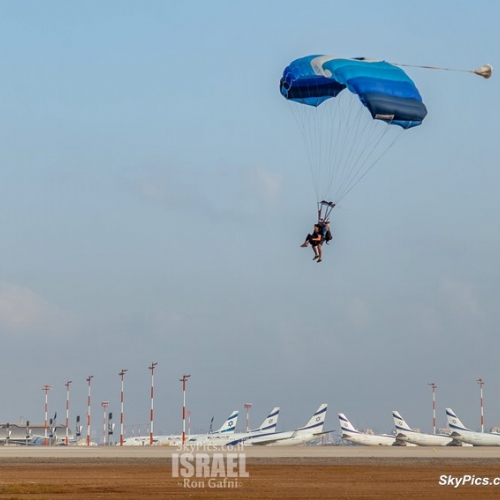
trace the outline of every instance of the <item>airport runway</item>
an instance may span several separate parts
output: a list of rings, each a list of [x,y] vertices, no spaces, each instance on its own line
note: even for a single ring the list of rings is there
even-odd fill
[[[462,459],[469,460],[500,459],[500,447],[390,447],[381,446],[377,447],[365,446],[301,446],[281,447],[277,446],[267,447],[250,446],[226,448],[222,452],[244,453],[248,460],[273,459],[304,463],[308,460],[312,463],[354,459],[361,460],[392,460],[396,459],[435,460]],[[51,459],[55,460],[80,459],[120,459],[161,460],[170,459],[173,453],[191,452],[206,453],[220,452],[221,448],[207,447],[194,448],[185,446],[184,450],[179,447],[128,447],[112,446],[108,447],[94,446],[46,447],[42,446],[32,447],[17,446],[7,447],[0,447],[0,460],[18,459]]]

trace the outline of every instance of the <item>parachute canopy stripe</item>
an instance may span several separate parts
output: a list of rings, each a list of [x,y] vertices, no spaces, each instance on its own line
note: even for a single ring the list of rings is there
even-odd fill
[[[413,122],[421,123],[426,114],[425,109],[422,109],[422,103],[414,99],[406,99],[378,94],[365,94],[360,97],[363,104],[367,107],[374,118],[380,119],[384,116],[393,116],[389,121],[393,122],[396,121],[411,122],[410,127],[415,125]]]
[[[412,83],[400,81],[395,81],[388,85],[387,80],[362,76],[349,79],[349,90],[354,93],[360,95],[371,93],[376,93],[388,96],[391,96],[403,98],[410,98],[422,102],[422,99],[417,89]]]
[[[313,106],[317,106],[326,100],[332,97],[336,97],[346,86],[330,79],[319,77],[321,78],[309,79],[304,79],[300,85],[294,85],[287,90],[286,98],[292,100]],[[286,87],[286,82],[282,85]]]
[[[369,111],[373,118],[406,128],[410,128],[421,124],[427,113],[420,94],[414,83],[402,69],[384,61],[371,61],[359,59],[349,59],[323,55],[312,55],[295,60],[285,69],[280,82],[280,91],[286,99],[316,107],[326,100],[334,98],[346,88],[358,97],[361,102]]]

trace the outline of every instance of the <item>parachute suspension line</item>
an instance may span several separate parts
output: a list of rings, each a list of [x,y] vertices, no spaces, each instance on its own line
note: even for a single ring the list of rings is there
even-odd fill
[[[336,191],[338,199],[348,188],[356,174],[357,170],[361,167],[360,160],[366,151],[366,145],[369,135],[366,131],[370,129],[370,124],[362,119],[364,115],[362,107],[350,108],[357,109],[356,114],[350,113],[344,123],[347,133],[345,137],[345,144],[343,149],[345,154],[343,158],[339,158],[342,162],[339,180],[342,180]]]
[[[320,150],[318,142],[318,135],[314,133],[314,130],[320,127],[317,126],[317,120],[314,120],[315,114],[310,112],[309,106],[305,106],[291,101],[287,101],[291,110],[295,120],[297,123],[305,144],[307,158],[307,162],[313,181],[313,185],[317,199],[318,199],[319,193],[317,182],[318,177],[317,168],[317,161],[315,161],[315,153]]]
[[[324,199],[330,192],[333,196],[333,200],[338,201],[359,182],[364,175],[363,171],[371,161],[375,150],[386,134],[388,127],[379,121],[375,122],[362,106],[353,106],[353,101],[357,101],[357,97],[351,94],[345,93],[343,98],[340,94],[331,106],[328,122],[333,125],[329,127],[328,148],[322,148],[328,151],[326,155],[323,192],[319,200]],[[336,109],[338,116],[333,116]]]
[[[393,144],[395,139],[385,147],[380,146],[389,130],[392,129],[391,136],[397,129],[404,130],[397,127],[390,127],[380,120],[373,120],[364,107],[359,105],[357,96],[342,91],[333,101],[327,101],[316,107],[310,106],[288,101],[289,106],[303,138],[306,147],[307,161],[310,170],[317,201],[329,201],[338,202],[355,186]],[[374,154],[378,148],[382,149],[378,157],[374,161]]]
[[[384,155],[395,143],[402,135],[406,131],[402,128],[398,135],[396,135],[390,143],[381,151],[379,153],[377,157],[371,164],[368,169],[363,172],[359,177],[342,195],[339,199],[340,202],[363,178],[378,162]]]
[[[318,135],[320,139],[317,154],[314,160],[314,172],[318,201],[323,200],[334,191],[338,191],[339,181],[343,179],[346,169],[349,165],[350,150],[354,149],[356,134],[356,129],[352,129],[349,125],[353,121],[355,127],[358,123],[358,116],[362,114],[363,110],[357,107],[351,108],[352,99],[348,93],[344,91],[336,97],[334,101],[326,101],[317,110],[313,110],[313,120],[323,121],[319,128]],[[355,114],[353,109],[358,110]]]
[[[328,182],[324,189],[324,195],[332,192],[334,187],[337,186],[339,181],[344,178],[345,172],[352,147],[353,139],[349,136],[356,135],[350,126],[352,119],[352,109],[346,101],[349,101],[349,94],[343,93],[337,97],[336,107],[332,104],[330,107],[331,113],[330,123],[335,127],[331,127],[329,140],[331,144],[329,160],[330,164],[329,166],[331,173],[329,176]]]
[[[339,135],[335,133],[334,127],[337,122],[335,115],[339,113],[332,104],[331,102],[326,102],[322,105],[324,108],[321,113],[323,121],[322,129],[324,143],[321,149],[321,156],[318,161],[318,166],[320,183],[317,201],[323,200],[330,192],[333,179],[333,174],[335,171],[335,160],[338,156],[338,142],[335,138]]]
[[[358,132],[358,137],[362,138],[364,142],[358,142],[359,147],[356,151],[358,152],[355,158],[351,159],[355,152],[350,156],[348,161],[351,166],[339,193],[339,198],[343,198],[360,180],[367,172],[371,167],[366,168],[367,161],[372,161],[372,155],[382,141],[387,131],[387,127],[383,127],[383,132],[377,135],[375,135],[377,125],[381,126],[382,124],[370,122],[366,122],[361,132]]]
[[[317,201],[321,199],[321,194],[324,190],[325,166],[328,162],[329,158],[328,152],[326,146],[325,133],[330,127],[328,114],[324,113],[325,105],[323,104],[318,108],[288,101],[289,106],[301,132],[305,146],[307,158],[308,167],[310,171]]]
[[[363,169],[367,170],[366,163],[373,160],[371,160],[374,152],[382,141],[389,128],[383,125],[385,124],[375,122],[367,117],[368,115],[363,115],[365,119],[363,129],[359,135],[363,142],[361,146],[357,151],[359,152],[358,156],[353,160],[349,178],[347,179],[341,195],[342,197],[358,183],[363,174]]]

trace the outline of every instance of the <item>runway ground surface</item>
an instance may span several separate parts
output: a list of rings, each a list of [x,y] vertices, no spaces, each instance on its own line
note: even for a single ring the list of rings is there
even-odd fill
[[[454,448],[330,446],[312,447],[250,447],[225,451],[222,455],[233,454],[237,464],[233,470],[235,477],[224,477],[228,470],[204,469],[191,473],[177,462],[179,473],[175,478],[176,453],[181,455],[195,451],[194,455],[220,455],[220,450],[182,450],[164,447],[87,447],[0,447],[0,499],[65,499],[75,500],[94,499],[212,499],[252,499],[391,498],[410,498],[423,499],[500,497],[500,448]],[[456,488],[457,480],[466,482]],[[189,472],[187,478],[182,477],[182,472]],[[499,485],[492,484],[497,477]]]
[[[227,447],[221,450],[227,452],[240,452],[245,454],[248,460],[253,458],[286,459],[295,460],[299,463],[303,463],[309,459],[316,461],[336,459],[424,459],[465,459],[469,460],[486,459],[500,459],[500,447],[449,447],[445,446],[437,447],[347,446],[248,446],[246,447]],[[222,448],[210,447],[196,447],[188,446],[182,447],[116,446],[103,447],[99,446],[74,446],[66,447],[50,446],[46,447],[42,446],[29,447],[19,446],[0,447],[0,461],[11,458],[51,458],[62,460],[73,458],[126,459],[148,459],[153,460],[171,458],[174,453],[191,452],[208,453],[219,452]]]

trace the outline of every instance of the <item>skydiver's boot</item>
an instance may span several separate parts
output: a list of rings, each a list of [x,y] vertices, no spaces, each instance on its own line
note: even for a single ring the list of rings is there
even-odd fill
[[[304,242],[302,245],[299,246],[305,248],[308,247],[308,242]]]

